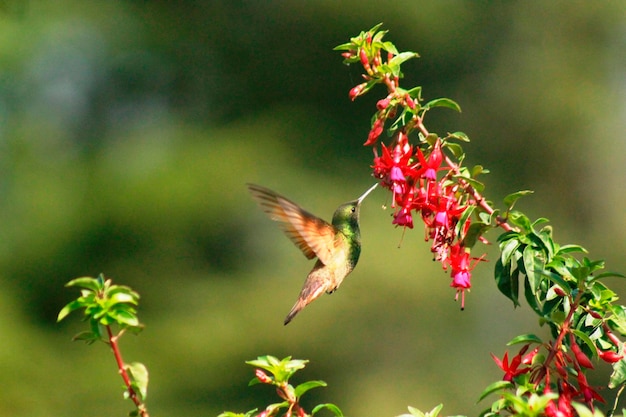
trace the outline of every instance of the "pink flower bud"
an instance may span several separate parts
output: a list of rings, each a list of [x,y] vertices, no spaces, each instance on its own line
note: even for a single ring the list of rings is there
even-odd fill
[[[371,145],[375,143],[382,132],[384,127],[384,124],[382,119],[376,119],[373,126],[369,133],[367,141],[364,144],[364,146],[367,146]]]
[[[272,380],[264,371],[260,369],[256,369],[255,374],[255,375],[260,382],[263,383],[270,383],[273,381]]]
[[[386,98],[378,101],[376,105],[379,110],[383,110],[387,108],[390,102],[390,98]]]
[[[364,48],[361,48],[359,51],[359,55],[361,63],[364,67],[367,66],[369,66],[369,58],[368,60],[367,54]]]
[[[416,106],[414,101],[410,96],[406,95],[405,100],[405,101],[409,108],[410,108],[413,110],[415,110]]]
[[[362,93],[366,85],[366,83],[362,83],[352,88],[349,92],[349,96],[352,101],[354,101],[358,95],[359,96]]]

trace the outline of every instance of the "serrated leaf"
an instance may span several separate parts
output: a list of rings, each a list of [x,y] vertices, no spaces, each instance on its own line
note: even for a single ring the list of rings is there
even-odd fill
[[[321,387],[326,387],[327,383],[323,381],[319,380],[312,380],[314,381],[309,381],[302,383],[295,387],[295,391],[294,391],[297,398],[299,398],[305,393],[309,390],[314,388]]]
[[[424,108],[429,109],[437,107],[443,107],[451,109],[461,113],[461,108],[455,101],[448,98],[437,98],[439,99],[434,99],[425,104]]]
[[[526,334],[520,335],[510,340],[507,344],[507,346],[512,346],[512,345],[524,343],[524,344],[529,343],[536,343],[541,345],[542,341],[539,337],[534,334],[528,333],[530,334]]]
[[[488,386],[481,394],[478,401],[479,402],[489,395],[496,392],[508,389],[513,389],[514,385],[510,382],[506,381],[496,381]]]
[[[343,417],[343,414],[341,410],[335,405],[331,403],[327,403],[325,404],[320,404],[313,408],[311,415],[314,415],[319,411],[324,408],[328,410],[333,413],[336,417]]]

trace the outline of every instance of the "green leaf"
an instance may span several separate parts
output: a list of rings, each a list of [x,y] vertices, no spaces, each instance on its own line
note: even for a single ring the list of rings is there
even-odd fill
[[[569,244],[571,245],[565,245],[561,246],[557,252],[557,254],[578,253],[588,253],[586,249],[583,247],[579,245]]]
[[[470,140],[467,134],[461,131],[455,131],[457,132],[450,133],[448,134],[447,138],[454,139],[464,142],[470,142]]]
[[[145,400],[147,396],[147,391],[149,379],[148,371],[146,367],[141,363],[137,362],[133,362],[133,363],[126,365],[126,369],[129,374],[131,378],[133,389],[135,389],[140,396],[142,400]]]
[[[464,153],[463,149],[460,144],[454,143],[446,143],[445,147],[450,151],[455,158],[459,159],[463,157]]]
[[[518,239],[513,238],[507,241],[504,245],[500,245],[501,249],[501,256],[500,258],[503,264],[508,264],[511,262],[511,258],[514,252],[520,247],[521,243]]]
[[[226,411],[218,415],[218,417],[251,417],[256,413],[258,409],[254,409],[249,411],[245,413],[236,413],[228,411]]]
[[[138,304],[137,298],[132,295],[132,294],[125,292],[116,292],[109,296],[109,303],[112,304],[125,303]]]
[[[588,349],[591,354],[592,358],[598,357],[597,356],[597,349],[594,343],[587,334],[582,331],[578,329],[572,329],[572,331],[576,337],[580,339],[583,343],[584,342]]]
[[[399,54],[397,49],[395,45],[392,42],[386,41],[382,43],[382,49],[395,55],[397,55]]]
[[[508,216],[511,222],[518,226],[522,228],[524,232],[530,232],[532,228],[529,218],[522,213],[518,211],[511,211]]]
[[[626,278],[626,276],[622,274],[613,272],[606,272],[594,276],[590,281],[591,282],[599,280],[605,278],[609,277]]]
[[[520,198],[522,197],[533,193],[533,191],[529,190],[523,190],[507,195],[503,200],[506,207],[510,209],[514,206],[516,201]]]
[[[90,277],[81,277],[72,280],[65,284],[66,287],[79,287],[87,289],[96,292],[100,291],[102,288],[102,286],[97,279]]]
[[[537,250],[528,244],[523,251],[523,260],[525,272],[533,294],[535,294],[539,287],[540,277],[545,265],[544,254],[542,251]]]
[[[541,339],[537,336],[534,334],[529,334],[531,333],[527,334],[520,335],[514,338],[507,343],[507,346],[511,346],[516,344],[520,344],[535,343],[539,344],[543,343]]]
[[[501,259],[498,259],[495,267],[495,273],[494,273],[498,290],[512,301],[515,307],[519,306],[519,273],[517,269],[511,272],[510,268],[510,264],[503,265]]]
[[[79,299],[72,301],[64,306],[60,311],[57,318],[57,322],[59,322],[65,318],[68,315],[74,311],[79,309],[85,307],[85,303]]]
[[[547,278],[555,284],[559,286],[567,295],[571,294],[571,289],[570,287],[562,276],[549,271],[542,271],[542,275]]]
[[[308,381],[301,384],[295,387],[295,392],[296,398],[300,398],[304,393],[311,389],[318,387],[326,387],[327,383],[323,381],[319,380],[315,380],[311,381]]]
[[[509,389],[513,389],[514,385],[510,382],[506,381],[496,381],[488,386],[481,394],[478,401],[479,402],[489,395],[493,393]]]
[[[432,100],[425,104],[424,109],[428,109],[436,107],[442,107],[449,108],[458,112],[461,112],[461,109],[459,105],[454,101],[448,98],[440,98]]]
[[[543,316],[541,311],[537,300],[536,289],[533,288],[531,283],[527,276],[524,282],[524,293],[526,300],[531,308],[540,316]]]
[[[626,382],[626,357],[613,364],[613,371],[610,377],[608,388],[613,389],[620,386]]]
[[[99,335],[94,333],[90,331],[85,331],[77,334],[71,339],[74,341],[83,341],[88,344],[91,344],[100,339]]]
[[[314,415],[319,411],[324,408],[328,410],[338,417],[343,417],[343,414],[341,410],[335,405],[331,403],[328,403],[324,404],[320,404],[313,408],[311,415]]]
[[[403,52],[393,57],[388,63],[389,66],[393,68],[396,67],[399,69],[400,65],[406,61],[413,58],[419,57],[418,53],[412,52]]]

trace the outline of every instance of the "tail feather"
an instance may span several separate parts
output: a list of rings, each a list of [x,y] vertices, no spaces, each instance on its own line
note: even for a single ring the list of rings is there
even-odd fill
[[[316,299],[323,294],[326,289],[325,283],[319,280],[315,279],[311,279],[310,275],[302,289],[298,299],[285,319],[284,325],[286,325],[303,309],[310,303]]]

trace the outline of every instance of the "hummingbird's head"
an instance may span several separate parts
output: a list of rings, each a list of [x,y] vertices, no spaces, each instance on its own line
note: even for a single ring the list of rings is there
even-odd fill
[[[358,229],[359,225],[359,216],[360,206],[365,197],[379,184],[376,183],[356,200],[343,204],[337,208],[333,216],[332,223],[334,226],[341,229],[346,228],[350,230]]]

